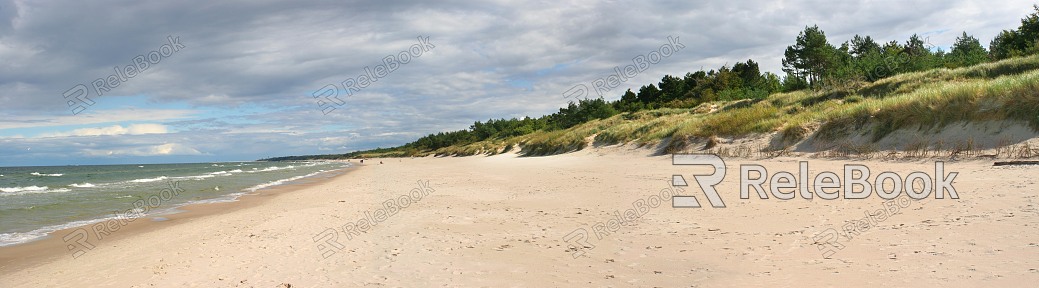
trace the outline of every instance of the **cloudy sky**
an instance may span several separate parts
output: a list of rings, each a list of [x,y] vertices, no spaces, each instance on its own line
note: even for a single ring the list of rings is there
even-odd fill
[[[671,44],[677,50],[604,94],[607,100],[618,99],[624,90],[655,82],[666,74],[676,75],[752,59],[769,71],[779,73],[783,51],[806,25],[819,24],[833,44],[846,41],[856,34],[870,35],[881,41],[904,41],[913,33],[925,36],[933,46],[947,48],[963,30],[986,43],[1000,30],[1016,28],[1031,10],[1032,1],[772,1],[532,1],[528,0],[454,1],[103,1],[0,0],[0,166],[231,161],[290,155],[335,153],[400,145],[432,132],[463,129],[478,120],[545,115],[567,104],[562,92],[613,73],[614,67],[631,65],[632,59]],[[404,65],[378,68],[388,56]],[[357,90],[343,88],[345,80]]]

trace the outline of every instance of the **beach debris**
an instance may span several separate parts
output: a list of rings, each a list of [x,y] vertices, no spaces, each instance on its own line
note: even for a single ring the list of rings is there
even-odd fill
[[[1039,161],[1029,161],[1019,160],[1017,161],[1002,161],[996,162],[992,165],[995,166],[1004,166],[1023,165],[1039,165]]]

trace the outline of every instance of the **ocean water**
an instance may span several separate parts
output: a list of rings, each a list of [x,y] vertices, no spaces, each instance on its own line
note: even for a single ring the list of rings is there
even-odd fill
[[[152,216],[175,212],[177,207],[190,204],[234,201],[238,196],[350,166],[346,162],[223,162],[216,163],[79,166],[0,167],[0,247],[39,239],[54,231],[113,219],[127,211],[134,211]]]

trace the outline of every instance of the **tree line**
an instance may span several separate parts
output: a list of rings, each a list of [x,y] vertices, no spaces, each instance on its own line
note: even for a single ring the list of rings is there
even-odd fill
[[[637,92],[627,89],[617,101],[607,101],[602,98],[571,101],[557,112],[537,118],[490,119],[484,122],[476,121],[468,129],[430,134],[397,148],[381,148],[365,151],[359,151],[341,155],[348,158],[366,152],[406,151],[412,154],[418,151],[430,151],[454,145],[464,145],[490,139],[502,139],[543,131],[565,129],[597,119],[604,119],[622,113],[661,108],[690,108],[706,102],[725,100],[762,99],[773,93],[812,89],[824,89],[875,81],[898,74],[941,68],[957,68],[1014,57],[1033,55],[1039,53],[1039,5],[1034,5],[1034,12],[1023,19],[1017,29],[1003,31],[994,38],[986,49],[978,39],[964,32],[957,38],[948,52],[935,47],[915,33],[904,43],[892,41],[881,44],[871,37],[857,35],[839,45],[830,44],[824,31],[817,26],[807,26],[796,38],[794,44],[786,48],[782,64],[785,75],[781,77],[773,73],[760,71],[758,63],[750,60],[708,71],[702,70],[680,76],[665,75],[658,83],[641,86]]]
[[[1003,31],[994,38],[986,49],[977,38],[964,32],[958,37],[947,52],[928,43],[918,35],[914,34],[905,42],[892,41],[881,44],[869,36],[856,35],[838,46],[829,43],[825,33],[817,26],[806,27],[797,37],[794,44],[786,48],[782,63],[784,72],[783,91],[789,91],[810,88],[821,88],[865,82],[871,82],[897,74],[941,68],[954,68],[970,66],[986,62],[1035,54],[1039,51],[1036,44],[1039,37],[1039,5],[1034,5],[1034,12],[1021,20],[1021,25],[1016,29]]]

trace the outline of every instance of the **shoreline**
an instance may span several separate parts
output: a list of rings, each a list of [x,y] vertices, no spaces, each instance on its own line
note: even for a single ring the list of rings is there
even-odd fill
[[[195,203],[169,208],[170,212],[144,216],[135,219],[113,231],[102,240],[92,244],[98,247],[104,246],[108,243],[121,239],[128,238],[138,234],[161,229],[188,222],[196,218],[214,216],[248,207],[257,205],[278,195],[298,191],[308,187],[318,186],[348,174],[352,171],[365,165],[351,162],[352,166],[323,172],[312,176],[242,194],[227,202]],[[39,264],[59,260],[65,257],[73,259],[72,252],[66,248],[66,242],[61,238],[78,229],[86,229],[103,221],[83,225],[67,228],[49,232],[46,236],[22,243],[0,247],[0,272],[9,272],[30,268]],[[160,217],[164,220],[155,220]]]

